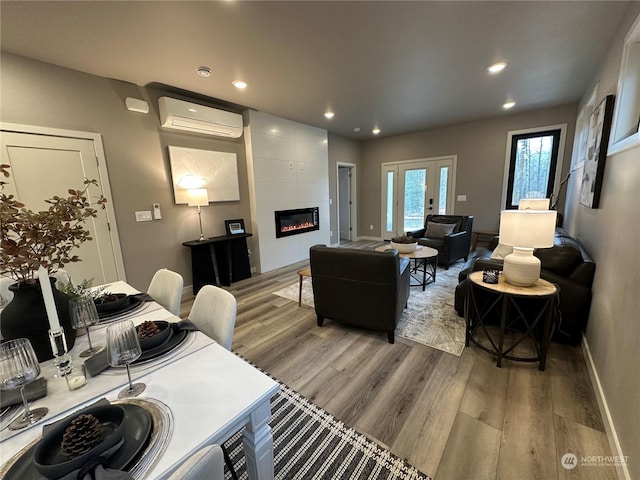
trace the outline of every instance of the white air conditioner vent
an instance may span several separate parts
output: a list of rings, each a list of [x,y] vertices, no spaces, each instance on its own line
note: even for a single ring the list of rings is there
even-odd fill
[[[242,116],[239,114],[218,109],[204,106],[168,97],[160,97],[158,101],[161,125],[167,128],[176,129],[204,134],[233,138],[239,138],[242,134],[243,125],[242,120]]]

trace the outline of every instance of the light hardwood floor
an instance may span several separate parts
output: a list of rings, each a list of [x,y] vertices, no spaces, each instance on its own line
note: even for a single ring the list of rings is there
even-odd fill
[[[238,312],[233,342],[234,350],[355,429],[373,439],[436,480],[616,479],[615,468],[605,466],[581,466],[569,471],[560,465],[560,458],[568,452],[581,456],[611,455],[603,424],[580,347],[552,344],[544,373],[537,370],[537,364],[503,361],[503,368],[497,368],[491,356],[470,346],[458,357],[396,336],[396,344],[388,344],[385,334],[347,327],[327,320],[322,328],[317,327],[313,309],[274,295],[273,292],[298,281],[296,271],[309,265],[302,262],[235,283],[227,289],[237,297]],[[193,300],[192,296],[183,299],[181,317],[187,317]],[[373,248],[381,243],[359,242],[350,245],[357,248]]]

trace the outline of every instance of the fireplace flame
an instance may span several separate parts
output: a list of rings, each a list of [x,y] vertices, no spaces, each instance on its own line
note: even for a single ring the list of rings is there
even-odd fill
[[[281,232],[286,232],[298,230],[306,228],[313,228],[315,225],[311,222],[305,222],[296,225],[292,225],[282,226],[281,228]]]

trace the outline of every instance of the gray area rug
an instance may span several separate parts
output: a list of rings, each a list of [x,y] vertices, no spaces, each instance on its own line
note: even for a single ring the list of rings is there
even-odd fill
[[[318,480],[371,480],[379,479],[430,480],[430,478],[363,435],[348,427],[331,415],[284,384],[280,383],[280,391],[271,399],[272,415],[270,423],[274,440],[274,463],[275,479]],[[226,447],[239,479],[244,480],[248,478],[242,442],[242,432],[239,432],[225,443]],[[232,479],[231,474],[225,466],[225,479]]]
[[[412,287],[408,303],[408,307],[403,313],[400,321],[396,329],[396,335],[446,352],[460,356],[464,348],[465,334],[465,322],[463,318],[458,316],[454,309],[454,291],[458,281],[458,274],[462,266],[461,261],[447,270],[438,266],[436,277],[436,282],[428,284],[424,292],[420,287]],[[312,308],[314,304],[311,278],[305,277],[303,283],[302,304]],[[273,293],[279,296],[298,302],[299,283],[297,282]]]

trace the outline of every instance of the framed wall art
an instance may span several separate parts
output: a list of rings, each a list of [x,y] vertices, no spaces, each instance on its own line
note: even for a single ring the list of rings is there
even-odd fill
[[[233,219],[231,220],[225,220],[225,229],[227,235],[234,235],[246,233],[243,219]]]
[[[188,188],[207,188],[208,198],[210,202],[240,201],[236,153],[220,152],[172,146],[168,146],[175,204],[188,204],[187,192]],[[185,182],[185,178],[198,179],[198,184],[189,183]]]
[[[587,145],[580,196],[580,204],[584,205],[591,208],[598,208],[603,181],[605,162],[606,159],[612,120],[614,101],[614,95],[609,95],[596,107],[590,117],[587,141]]]

